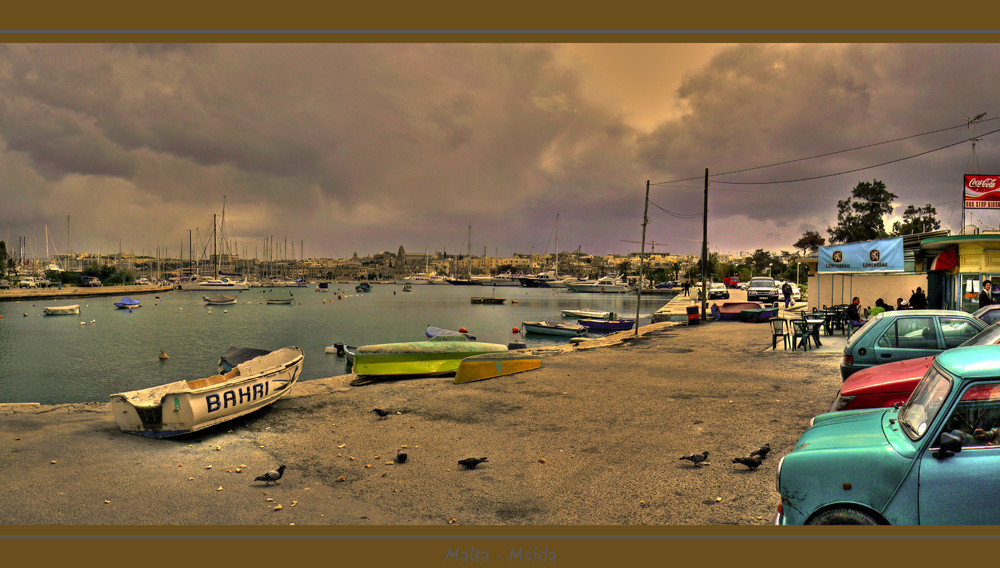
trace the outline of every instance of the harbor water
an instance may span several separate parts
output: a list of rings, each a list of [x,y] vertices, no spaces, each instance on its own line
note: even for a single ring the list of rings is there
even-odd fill
[[[636,294],[584,294],[541,288],[421,285],[406,293],[400,285],[374,284],[371,292],[359,293],[349,284],[331,284],[331,292],[317,292],[314,287],[260,288],[228,293],[237,296],[238,304],[208,306],[203,300],[204,292],[174,291],[129,296],[141,300],[142,308],[118,309],[113,305],[121,297],[101,296],[0,302],[0,403],[36,402],[46,404],[108,401],[109,394],[211,375],[217,372],[219,357],[229,346],[271,349],[294,345],[305,351],[301,381],[344,374],[345,358],[324,352],[333,343],[356,345],[424,340],[426,325],[456,330],[464,327],[479,341],[506,344],[519,339],[531,347],[569,343],[566,337],[513,334],[523,321],[575,321],[561,316],[561,310],[587,308],[616,312],[619,317],[636,317]],[[670,297],[644,295],[638,308],[642,326]],[[44,316],[43,307],[80,304],[80,315]],[[506,297],[504,304],[471,304],[471,297]],[[266,304],[266,298],[293,295],[293,304]],[[160,360],[161,350],[169,358]]]

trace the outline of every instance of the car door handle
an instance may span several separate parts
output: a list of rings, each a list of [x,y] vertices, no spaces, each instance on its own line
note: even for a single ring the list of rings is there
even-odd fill
[[[880,357],[885,358],[891,358],[892,356],[891,354],[887,354],[885,353],[880,355],[882,356]]]

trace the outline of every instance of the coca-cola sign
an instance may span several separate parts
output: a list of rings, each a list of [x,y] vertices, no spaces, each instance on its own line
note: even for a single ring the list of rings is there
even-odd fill
[[[1000,176],[993,175],[966,174],[964,177],[965,193],[965,208],[977,208],[996,209],[1000,208]]]

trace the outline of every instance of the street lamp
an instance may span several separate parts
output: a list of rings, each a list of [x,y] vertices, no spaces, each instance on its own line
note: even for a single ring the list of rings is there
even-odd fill
[[[772,269],[773,263],[769,263],[768,270],[768,276],[770,277],[772,274]]]

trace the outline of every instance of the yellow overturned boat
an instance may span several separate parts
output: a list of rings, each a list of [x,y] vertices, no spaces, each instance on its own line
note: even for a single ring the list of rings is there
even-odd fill
[[[539,368],[541,367],[541,357],[519,350],[505,352],[489,353],[471,356],[462,360],[456,373],[454,383],[460,384],[502,376]]]
[[[354,353],[353,372],[360,377],[407,376],[437,376],[455,373],[463,360],[469,357],[489,353],[508,352],[507,346],[499,344],[469,341],[463,336],[441,336],[428,341],[392,343],[359,346]]]
[[[300,376],[303,359],[302,349],[292,346],[261,354],[232,366],[225,365],[225,360],[220,361],[228,372],[197,380],[183,380],[139,390],[110,395],[112,413],[122,432],[157,438],[163,438],[194,432],[244,415],[269,405],[289,392]]]

